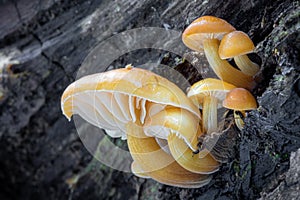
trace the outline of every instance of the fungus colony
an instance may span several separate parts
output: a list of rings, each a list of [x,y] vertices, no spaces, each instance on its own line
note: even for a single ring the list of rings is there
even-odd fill
[[[134,68],[130,64],[124,68],[86,76],[69,85],[62,95],[61,104],[63,114],[70,120],[72,115],[77,114],[93,125],[104,129],[110,137],[127,139],[128,147],[134,161],[131,166],[132,172],[137,176],[145,178],[151,178],[168,185],[186,188],[197,188],[209,183],[212,174],[218,170],[220,163],[207,149],[198,149],[199,138],[205,134],[209,135],[218,131],[218,121],[217,116],[218,108],[223,107],[234,110],[237,125],[241,130],[243,126],[243,118],[238,113],[245,117],[245,111],[257,108],[255,99],[248,90],[252,90],[255,85],[253,77],[258,71],[258,66],[250,61],[246,54],[253,51],[254,45],[246,34],[238,31],[224,20],[210,16],[204,16],[195,20],[183,33],[182,38],[185,45],[194,51],[203,51],[211,67],[220,79],[207,78],[196,83],[191,87],[187,95],[173,83],[162,77],[147,70]],[[225,59],[233,58],[240,70],[234,67]]]

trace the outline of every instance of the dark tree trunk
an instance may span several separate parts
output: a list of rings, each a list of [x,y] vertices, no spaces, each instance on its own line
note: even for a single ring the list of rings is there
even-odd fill
[[[0,199],[195,199],[256,199],[261,197],[267,199],[285,199],[300,198],[300,168],[300,111],[299,48],[300,44],[299,29],[299,17],[300,9],[298,1],[286,0],[271,1],[265,0],[235,1],[236,0],[222,1],[215,0],[207,1],[169,1],[151,0],[147,1],[131,0],[112,1],[106,0],[82,0],[70,1],[48,0],[1,0],[0,5],[0,147]],[[263,79],[254,92],[259,104],[258,110],[251,112],[246,119],[246,127],[237,137],[232,158],[215,175],[210,184],[200,189],[182,189],[163,185],[151,180],[140,179],[130,174],[116,171],[96,162],[82,144],[77,134],[74,124],[67,121],[60,111],[60,97],[66,86],[75,80],[77,70],[88,53],[98,44],[113,35],[129,29],[141,27],[159,27],[181,31],[196,18],[203,15],[213,15],[225,19],[237,29],[248,33],[257,47],[257,53],[260,57]],[[141,50],[127,54],[115,61],[114,65],[123,66],[128,63],[139,64],[152,60],[171,65],[180,70],[193,82],[200,78],[188,75],[189,69],[182,69],[190,65],[175,62],[175,56],[169,56],[166,62],[166,52],[160,51],[148,54]]]

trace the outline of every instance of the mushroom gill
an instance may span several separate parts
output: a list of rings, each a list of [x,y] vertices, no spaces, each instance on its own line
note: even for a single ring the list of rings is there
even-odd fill
[[[85,76],[71,84],[64,92],[61,99],[61,106],[64,114],[69,120],[73,114],[77,114],[93,125],[106,130],[107,134],[113,137],[120,137],[126,139],[135,164],[132,164],[132,171],[139,176],[150,177],[162,183],[180,187],[200,187],[209,182],[210,177],[206,175],[196,174],[184,168],[188,162],[195,162],[194,167],[201,162],[201,166],[204,173],[212,173],[217,169],[218,163],[210,159],[213,164],[209,164],[205,170],[205,158],[201,161],[192,156],[196,146],[198,134],[195,130],[199,129],[200,114],[198,109],[191,100],[187,98],[186,94],[174,84],[166,79],[147,70],[136,68],[130,66],[125,68],[113,70],[101,73]],[[156,137],[169,140],[167,135],[163,132],[157,135],[149,132],[145,135],[143,127],[149,120],[158,120],[160,113],[163,113],[170,108],[179,110],[161,120],[162,121],[170,121],[169,125],[179,124],[173,130],[184,134],[179,135],[180,140],[176,142],[176,138],[170,135],[171,155],[166,152],[157,142]],[[188,116],[195,121],[186,126],[186,121],[180,113],[185,113],[184,116]],[[171,129],[167,123],[164,128]],[[179,149],[173,156],[172,151]],[[172,120],[168,118],[172,116]]]

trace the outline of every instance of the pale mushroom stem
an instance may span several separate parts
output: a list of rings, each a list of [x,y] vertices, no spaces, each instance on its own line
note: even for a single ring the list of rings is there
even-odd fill
[[[242,116],[240,116],[235,112],[238,110],[234,110],[234,117],[236,126],[240,129],[238,130],[242,130],[244,126],[244,120],[240,117]],[[246,112],[244,111],[237,111],[240,112],[243,116],[244,117],[246,116]]]
[[[168,141],[169,147],[170,150],[172,155],[179,165],[191,172],[199,174],[210,174],[215,172],[218,171],[219,167],[219,163],[209,154],[209,152],[203,150],[199,152],[199,155],[194,155],[193,151],[187,146],[183,139],[179,138],[174,134],[170,134],[168,137]],[[198,158],[201,156],[201,159]]]
[[[187,170],[182,167],[175,161],[173,157],[162,150],[153,137],[138,138],[133,135],[144,135],[142,127],[134,125],[133,123],[129,123],[127,127],[127,139],[128,147],[132,156],[133,160],[140,166],[143,172],[142,174],[145,174],[157,181],[161,183],[173,186],[187,188],[198,188],[208,184],[211,179],[211,177],[207,175],[193,173]],[[140,132],[134,134],[131,132]]]
[[[259,66],[255,63],[250,60],[247,55],[239,55],[241,56],[236,56],[235,55],[234,60],[236,64],[242,72],[246,74],[246,75],[253,76],[259,71]]]
[[[218,53],[219,43],[220,43],[218,39],[205,39],[203,42],[203,46],[206,57],[209,63],[213,70],[220,79],[227,82],[239,87],[250,89],[250,90],[254,88],[255,84],[253,77],[247,75],[231,66],[226,60],[222,60],[219,55]]]
[[[162,132],[167,130],[167,138],[168,144],[171,154],[178,164],[187,170],[194,173],[205,174],[209,174],[214,172],[218,170],[219,164],[210,154],[203,154],[203,158],[199,160],[199,157],[194,155],[198,148],[198,138],[202,133],[199,126],[199,118],[190,112],[186,110],[178,108],[166,108],[166,109],[152,116],[152,118],[147,118],[144,125],[144,129],[145,133],[147,132],[156,130]]]
[[[204,99],[202,107],[203,117],[202,115],[203,121],[203,125],[202,123],[203,128],[203,132],[205,132],[208,134],[212,133],[217,131],[218,127],[217,118],[217,111],[218,99],[212,96],[205,96]]]

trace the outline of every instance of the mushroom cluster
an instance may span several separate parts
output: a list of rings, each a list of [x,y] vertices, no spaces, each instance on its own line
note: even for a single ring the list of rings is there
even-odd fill
[[[235,32],[235,28],[225,21],[219,18],[211,16],[204,16],[199,18],[194,21],[187,27],[183,33],[182,38],[184,44],[188,47],[193,50],[200,51],[204,51],[204,53],[210,66],[218,77],[222,80],[232,84],[236,86],[249,89],[253,89],[255,83],[253,77],[244,73],[241,71],[233,67],[227,60],[220,57],[219,52],[220,43],[225,43],[226,45],[223,44],[222,46],[231,46],[235,47],[236,45],[241,44],[245,44],[243,40],[240,41],[238,40],[221,42],[225,38],[233,38],[231,37],[224,37],[233,32]],[[235,51],[231,48],[227,48],[232,51],[232,54],[239,54],[240,47]],[[239,43],[237,44],[233,42],[235,42]]]
[[[252,110],[257,108],[256,100],[249,91],[255,87],[256,83],[253,77],[259,72],[259,66],[248,58],[247,54],[252,53],[255,47],[248,35],[241,31],[237,31],[234,27],[224,20],[213,16],[202,16],[191,23],[185,30],[182,35],[183,43],[188,47],[193,50],[204,53],[210,66],[219,79],[208,78],[195,83],[188,92],[188,96],[202,111],[202,123],[203,131],[208,135],[219,131],[218,129],[217,112],[218,108],[223,107],[234,111],[235,123],[240,130],[244,127],[244,123],[243,119],[246,115],[246,110]],[[232,66],[227,59],[233,59],[236,67]]]
[[[182,36],[183,42],[191,49],[204,52],[211,67],[220,79],[207,78],[196,83],[191,87],[187,95],[173,83],[162,77],[147,70],[134,68],[130,64],[123,68],[85,76],[69,85],[65,90],[61,99],[61,108],[65,116],[70,120],[73,114],[77,114],[93,125],[105,130],[108,135],[114,138],[126,139],[130,153],[133,159],[131,170],[137,176],[144,178],[152,178],[159,182],[172,186],[187,188],[197,188],[207,184],[211,179],[211,174],[219,170],[220,162],[209,150],[199,149],[200,138],[218,131],[218,109],[222,107],[233,110],[236,117],[236,125],[242,130],[246,111],[257,108],[255,99],[249,91],[255,86],[254,76],[260,68],[248,58],[247,54],[253,51],[254,45],[247,35],[239,31],[222,19],[210,16],[205,16],[197,19],[185,30]],[[233,67],[226,59],[233,58],[238,68]]]
[[[162,183],[173,186],[189,188],[198,188],[208,183],[211,178],[210,174],[217,171],[219,167],[219,162],[214,159],[210,154],[195,154],[198,148],[198,138],[203,134],[200,124],[201,120],[199,110],[180,88],[171,82],[164,78],[147,70],[136,68],[129,65],[124,68],[86,76],[74,82],[66,88],[61,99],[61,107],[64,115],[70,120],[72,115],[77,114],[93,125],[105,129],[107,134],[113,138],[120,137],[127,140],[128,147],[134,161],[131,166],[132,172],[136,175],[143,178],[150,177]]]

